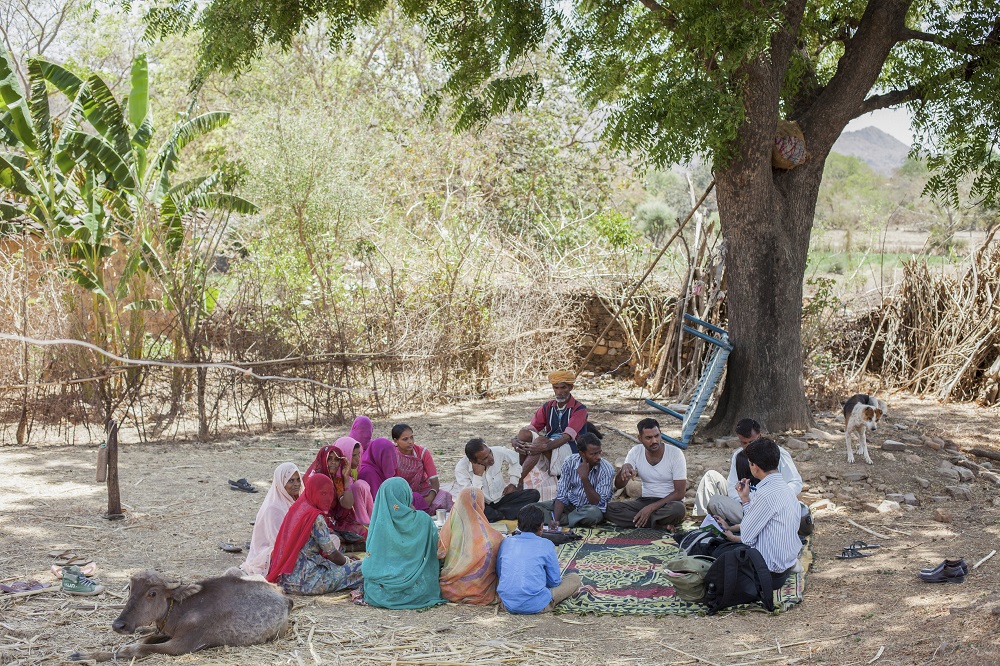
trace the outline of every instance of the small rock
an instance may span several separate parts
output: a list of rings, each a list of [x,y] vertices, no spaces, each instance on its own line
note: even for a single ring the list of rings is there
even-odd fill
[[[889,487],[885,484],[878,484],[876,487],[877,490],[881,492],[885,492],[888,488]]]
[[[807,442],[794,438],[787,438],[785,441],[785,447],[791,450],[807,450],[809,447]]]
[[[907,426],[903,424],[898,423],[893,426],[898,430],[906,430]]]
[[[1000,497],[995,497],[992,502],[994,506],[1000,506]]]
[[[967,486],[947,486],[946,491],[955,499],[968,501],[972,501],[972,494],[971,489]]]
[[[851,482],[857,482],[862,480],[868,478],[869,474],[867,471],[861,470],[863,471],[852,471],[844,473],[841,478],[846,481]]]
[[[881,448],[884,451],[907,451],[907,446],[905,443],[895,440],[887,439],[882,443]]]
[[[812,435],[812,438],[827,441],[840,441],[842,438],[837,435],[832,434],[818,429],[812,429],[807,435],[803,437],[804,439],[809,438],[808,435]]]
[[[834,471],[826,471],[825,474],[827,478],[833,479],[837,479],[841,478],[839,473]]]
[[[809,451],[802,451],[796,454],[795,459],[802,462],[810,461],[812,458],[812,453]]]
[[[930,498],[932,502],[938,503],[945,502],[949,501],[951,498],[947,496],[933,496]]]
[[[941,438],[937,437],[931,437],[931,441],[943,448],[945,446],[945,442],[946,441]]]
[[[882,457],[886,460],[890,461],[894,461],[896,460],[894,454],[890,452],[883,452]]]
[[[980,464],[980,466],[988,470],[992,470],[993,466],[991,462],[987,461],[984,462]]]
[[[994,485],[1000,486],[1000,474],[992,471],[981,471],[979,477],[979,478],[985,481]]]
[[[886,495],[886,500],[893,501],[899,503],[904,503],[904,495],[900,493],[890,493]]]
[[[873,502],[866,503],[862,506],[862,510],[876,512],[881,514],[885,514],[901,510],[900,509],[900,503],[886,499],[877,504]]]
[[[923,443],[922,439],[916,436],[906,434],[908,435],[901,435],[900,439],[905,442],[912,445],[922,445]]]
[[[733,449],[741,448],[741,445],[738,439],[732,439],[727,441],[726,439],[725,444],[728,448]]]
[[[824,498],[816,501],[809,505],[809,508],[814,511],[818,511],[822,510],[836,508],[832,501]]]
[[[961,476],[958,470],[952,467],[946,468],[940,468],[936,470],[938,475],[944,478],[949,481],[957,482],[961,481]]]
[[[975,476],[972,471],[964,467],[954,467],[955,471],[959,474],[960,480],[962,482],[970,482],[974,480]]]
[[[912,493],[907,493],[903,495],[903,501],[906,505],[913,506],[919,506],[920,503],[917,497]]]
[[[906,504],[904,504],[902,508],[907,512],[911,511],[916,510],[917,507],[912,505]]]
[[[914,479],[923,489],[927,489],[930,485],[930,481],[921,477],[914,477]]]
[[[674,403],[668,405],[668,409],[670,409],[679,413],[686,413],[688,406],[687,404]]]
[[[939,444],[931,439],[929,438],[924,438],[924,445],[929,448],[936,451],[942,449],[944,444]]]
[[[945,450],[956,451],[960,450],[959,446],[951,439],[943,439]]]
[[[943,523],[951,523],[952,517],[951,513],[947,509],[939,508],[934,511],[933,518],[935,521]]]
[[[914,454],[909,454],[904,457],[905,462],[909,464],[914,465],[918,464],[922,462],[922,458],[918,455]]]
[[[1000,606],[996,606],[992,608],[991,613],[994,616],[1000,616]]]

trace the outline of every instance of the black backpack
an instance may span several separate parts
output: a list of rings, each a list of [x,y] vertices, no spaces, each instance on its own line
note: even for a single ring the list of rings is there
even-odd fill
[[[690,556],[712,556],[714,552],[718,547],[727,541],[718,537],[711,531],[704,529],[696,529],[683,534],[675,534],[674,537],[680,549]]]
[[[703,601],[708,607],[708,616],[726,608],[748,603],[759,602],[769,611],[774,611],[772,580],[771,575],[762,556],[757,550],[743,544],[728,543],[717,548],[714,554],[716,560],[705,575],[705,596]]]

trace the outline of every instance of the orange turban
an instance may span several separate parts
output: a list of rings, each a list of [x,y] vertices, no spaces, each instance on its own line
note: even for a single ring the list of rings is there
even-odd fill
[[[572,371],[566,370],[557,370],[549,373],[548,378],[549,382],[553,385],[561,383],[574,384],[575,382],[576,376]]]

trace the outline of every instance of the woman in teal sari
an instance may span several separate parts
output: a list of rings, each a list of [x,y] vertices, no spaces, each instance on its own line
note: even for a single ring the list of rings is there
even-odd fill
[[[382,483],[376,495],[367,540],[368,555],[362,562],[365,601],[372,606],[393,609],[419,609],[443,603],[439,583],[440,564],[437,558],[438,534],[430,515],[412,508],[412,492],[406,480],[395,476]]]

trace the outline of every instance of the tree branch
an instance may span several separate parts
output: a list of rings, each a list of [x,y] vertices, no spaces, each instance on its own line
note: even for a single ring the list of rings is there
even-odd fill
[[[916,85],[912,85],[905,89],[893,90],[884,94],[871,96],[864,100],[859,106],[857,110],[851,117],[852,120],[873,111],[898,105],[909,101],[913,101],[921,98]]]
[[[640,0],[641,3],[649,9],[653,11],[665,11],[664,7],[654,0]]]
[[[964,45],[957,43],[954,39],[942,35],[909,29],[904,29],[900,36],[900,41],[909,41],[916,40],[931,43],[957,53],[968,55],[973,55],[978,53],[984,46],[980,45],[970,44]]]

